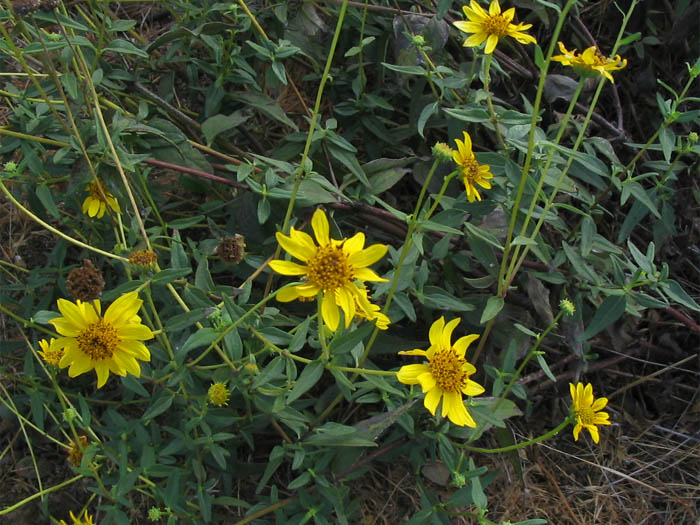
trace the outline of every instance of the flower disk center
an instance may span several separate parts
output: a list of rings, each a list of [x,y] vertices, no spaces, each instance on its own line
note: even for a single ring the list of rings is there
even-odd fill
[[[437,385],[442,389],[446,391],[459,392],[466,381],[467,377],[463,369],[463,364],[467,361],[458,357],[451,348],[436,351],[430,360],[429,366],[431,375],[435,378]]]
[[[94,360],[108,359],[112,357],[119,342],[118,331],[110,324],[101,319],[84,328],[76,338],[80,350]]]
[[[509,25],[509,21],[505,19],[502,15],[498,15],[494,16],[490,16],[484,23],[484,28],[486,33],[493,35],[499,36],[499,37],[507,34],[507,30]]]
[[[351,281],[353,277],[353,269],[348,262],[348,257],[343,251],[342,246],[325,245],[318,248],[315,255],[307,263],[307,276],[309,280],[315,283],[325,291],[331,291],[343,286]]]
[[[581,407],[575,411],[577,418],[582,425],[594,425],[596,420],[596,415],[592,408],[587,408]]]
[[[479,163],[474,159],[466,159],[462,164],[462,172],[463,178],[472,183],[476,180],[478,173]]]

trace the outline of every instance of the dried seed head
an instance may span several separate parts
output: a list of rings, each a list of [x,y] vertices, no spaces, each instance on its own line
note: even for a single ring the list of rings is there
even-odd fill
[[[70,272],[66,280],[68,292],[75,299],[79,299],[84,302],[88,302],[98,298],[101,296],[105,283],[101,271],[95,267],[89,259],[84,259],[81,267],[75,268]]]

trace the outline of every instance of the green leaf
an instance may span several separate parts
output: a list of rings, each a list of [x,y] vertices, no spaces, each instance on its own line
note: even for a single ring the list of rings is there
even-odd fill
[[[503,308],[505,303],[503,298],[499,296],[491,296],[488,300],[485,308],[483,312],[480,320],[480,324],[483,324],[494,318],[497,314],[498,315]]]
[[[297,399],[313,387],[323,375],[324,367],[323,363],[317,360],[306,365],[299,377],[298,377],[294,386],[287,396],[287,403],[291,403]]]
[[[174,393],[168,393],[164,390],[161,390],[162,394],[156,398],[145,413],[141,418],[142,421],[155,418],[157,416],[163,413],[170,408],[174,399]]]
[[[46,185],[43,184],[38,186],[36,190],[36,194],[39,199],[44,207],[49,213],[53,217],[58,220],[59,216],[59,212],[54,200],[52,192]]]
[[[373,440],[369,438],[365,432],[361,432],[355,428],[332,422],[328,422],[320,427],[316,428],[314,433],[303,442],[307,444],[326,447],[337,447],[341,446],[356,447],[376,447],[377,445]]]
[[[664,158],[666,162],[670,162],[673,151],[675,147],[676,137],[673,131],[668,127],[662,127],[660,131],[659,137],[659,141],[661,145]]]
[[[192,268],[169,268],[161,271],[155,274],[152,279],[153,283],[157,282],[162,284],[166,284],[180,278],[184,277],[192,272]]]
[[[298,132],[296,124],[288,117],[284,111],[273,99],[262,93],[251,91],[239,92],[230,93],[229,97],[257,109],[261,113],[288,126]]]
[[[557,379],[556,379],[544,358],[541,354],[537,354],[536,359],[546,376],[552,381],[556,383]]]
[[[213,342],[220,334],[218,331],[210,327],[198,329],[195,333],[190,335],[178,353],[184,354],[192,349],[200,347],[207,346]]]
[[[168,319],[165,325],[165,330],[169,333],[171,333],[182,330],[192,325],[206,317],[208,312],[203,308],[198,308],[185,313],[173,316]]]
[[[656,204],[651,198],[649,193],[636,181],[631,181],[622,188],[630,192],[630,193],[650,211],[659,219],[661,219],[661,216],[657,208]]]
[[[575,271],[578,273],[581,278],[584,278],[591,282],[596,283],[599,281],[597,274],[594,271],[576,251],[570,246],[566,242],[562,241],[562,245],[566,256],[569,260]]]
[[[584,332],[578,339],[578,341],[586,341],[619,319],[625,311],[627,297],[624,295],[611,295],[603,300]]]
[[[675,301],[695,311],[700,311],[700,307],[686,291],[675,280],[669,279],[662,283],[664,291]]]
[[[128,41],[123,39],[115,39],[108,44],[104,49],[103,47],[103,52],[113,52],[119,54],[128,54],[135,55],[139,56],[143,58],[149,58],[148,54],[142,50],[136,47],[135,45]]]
[[[354,349],[374,329],[374,324],[370,323],[364,323],[359,328],[347,331],[338,337],[332,340],[329,346],[329,350],[330,354],[335,356],[344,354]]]
[[[417,130],[419,134],[422,138],[425,138],[423,132],[425,126],[430,117],[438,113],[439,109],[439,105],[437,101],[435,101],[425,106],[421,112],[417,122]]]
[[[511,244],[512,246],[525,245],[536,246],[537,242],[533,239],[530,238],[526,236],[518,235],[512,240]]]
[[[436,286],[425,286],[422,293],[417,294],[417,298],[421,303],[434,308],[444,310],[449,310],[459,312],[464,312],[474,310],[474,306],[470,304],[462,302],[460,299],[450,294],[441,288]]]
[[[249,116],[244,116],[241,111],[237,111],[229,115],[223,115],[221,114],[213,116],[203,122],[201,128],[208,146],[210,146],[217,135],[232,130],[247,120]]]

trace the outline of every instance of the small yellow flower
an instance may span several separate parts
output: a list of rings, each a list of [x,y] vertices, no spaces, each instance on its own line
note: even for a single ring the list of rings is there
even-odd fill
[[[420,384],[425,397],[424,406],[434,415],[442,398],[442,417],[448,417],[455,425],[477,427],[476,423],[465,406],[461,395],[476,396],[481,394],[486,390],[480,385],[468,378],[476,372],[475,367],[465,360],[465,353],[469,345],[479,337],[476,333],[459,338],[453,345],[451,341],[452,333],[460,321],[459,317],[447,323],[442,316],[432,324],[429,333],[430,346],[427,351],[418,349],[398,353],[402,355],[417,355],[426,357],[429,363],[405,365],[397,372],[397,379],[404,384]]]
[[[573,316],[574,315],[576,310],[574,305],[573,302],[568,299],[562,299],[559,304],[561,309],[563,310],[565,314],[569,316]]]
[[[461,175],[465,186],[468,202],[481,201],[481,197],[476,187],[476,183],[484,189],[491,189],[491,183],[487,180],[493,178],[489,165],[479,165],[472,150],[472,142],[469,134],[465,130],[464,135],[464,141],[455,139],[458,148],[453,154],[453,159],[461,168]]]
[[[141,323],[141,319],[137,314],[143,302],[138,297],[138,293],[134,291],[123,295],[112,303],[101,317],[101,305],[99,299],[87,304],[79,300],[74,303],[64,299],[58,299],[58,308],[62,316],[49,321],[61,336],[55,342],[56,347],[65,351],[58,365],[62,368],[70,366],[68,373],[71,378],[94,369],[98,379],[97,387],[101,388],[106,382],[111,372],[124,377],[128,373],[140,377],[140,366],[136,360],[150,361],[150,353],[142,341],[152,339],[154,335],[149,328]]]
[[[211,385],[208,391],[208,397],[211,403],[216,406],[220,407],[228,404],[230,393],[228,389],[224,383],[220,382],[216,382]]]
[[[38,353],[46,363],[56,366],[58,366],[61,359],[63,355],[63,348],[57,348],[55,344],[56,340],[52,337],[48,343],[45,339],[40,340],[38,343],[41,349]]]
[[[372,310],[360,287],[355,281],[387,282],[368,267],[383,257],[389,248],[384,244],[375,244],[364,249],[365,237],[363,233],[357,233],[351,238],[338,240],[329,238],[329,222],[324,211],[318,208],[313,215],[311,223],[318,246],[309,235],[292,227],[289,236],[279,232],[275,235],[282,248],[294,257],[300,260],[305,264],[282,260],[274,260],[269,263],[272,270],[283,275],[304,276],[305,282],[282,290],[277,295],[277,301],[285,302],[321,295],[321,312],[324,323],[334,332],[341,321],[339,307],[344,311],[346,329],[356,314],[358,304],[366,315],[372,316]]]
[[[75,517],[71,510],[70,515],[72,521],[72,525],[94,525],[93,519],[86,511],[81,519]],[[58,523],[61,525],[68,525],[63,519]]]
[[[100,218],[105,214],[108,205],[114,212],[121,214],[121,211],[117,201],[113,195],[107,191],[101,180],[96,180],[86,186],[85,190],[90,193],[83,202],[82,211],[89,216]]]
[[[432,153],[435,158],[441,162],[446,163],[451,161],[453,157],[454,151],[450,146],[445,143],[441,142],[436,142],[432,149]]]
[[[620,55],[616,55],[614,59],[603,56],[593,45],[578,55],[575,48],[573,51],[568,51],[562,42],[557,42],[562,55],[553,56],[552,61],[559,62],[566,66],[571,66],[581,76],[587,77],[601,75],[614,83],[614,80],[610,72],[622,69],[627,66],[627,60],[620,57]]]
[[[486,41],[485,54],[491,54],[494,50],[501,37],[511,37],[523,44],[536,43],[536,38],[523,32],[530,28],[533,24],[512,24],[515,14],[515,9],[511,8],[502,13],[498,0],[492,0],[488,13],[480,6],[476,0],[471,0],[469,7],[463,5],[463,11],[468,20],[454,22],[454,26],[463,32],[472,34],[463,43],[463,47],[475,47]]]
[[[572,399],[572,410],[576,420],[576,424],[573,429],[573,436],[577,442],[581,429],[587,429],[596,445],[599,441],[598,425],[610,425],[609,414],[605,412],[599,412],[607,406],[608,398],[602,398],[594,399],[592,388],[592,384],[588,384],[584,387],[583,383],[579,382],[575,386],[570,382],[570,392]]]

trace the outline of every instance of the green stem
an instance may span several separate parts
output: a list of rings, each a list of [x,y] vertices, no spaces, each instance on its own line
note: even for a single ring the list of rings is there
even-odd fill
[[[567,426],[573,422],[572,417],[568,417],[556,427],[548,432],[536,438],[520,443],[504,447],[491,449],[478,447],[474,447],[469,445],[457,443],[452,443],[458,447],[473,452],[484,453],[489,454],[507,452],[520,449],[546,440],[556,435]]]
[[[489,88],[490,80],[490,68],[492,63],[493,55],[487,53],[484,68],[484,89],[486,93],[486,98],[487,104],[491,117],[491,121],[493,125],[502,151],[507,155],[507,147],[499,128],[498,119],[498,115],[496,114],[492,99],[492,95]]]

